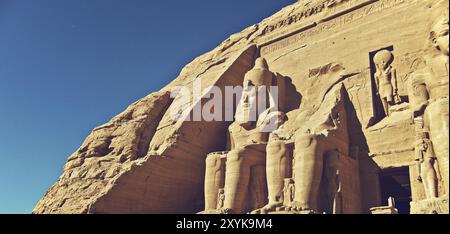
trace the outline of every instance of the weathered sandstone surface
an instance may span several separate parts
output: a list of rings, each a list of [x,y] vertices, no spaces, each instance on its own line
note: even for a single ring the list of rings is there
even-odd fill
[[[303,0],[284,8],[274,15],[231,36],[216,48],[186,65],[175,80],[161,90],[134,103],[107,123],[94,129],[77,151],[69,157],[62,174],[36,206],[33,213],[237,213],[403,213],[448,213],[449,154],[448,145],[448,1],[434,0]],[[276,129],[265,133],[254,133],[254,129],[264,125],[265,121],[174,121],[172,117],[182,96],[170,97],[174,87],[183,86],[193,90],[200,81],[203,93],[207,87],[245,86],[249,82],[278,86],[278,110],[268,108],[259,118],[278,118]],[[212,98],[204,92],[204,99],[187,101],[183,109],[189,114]]]

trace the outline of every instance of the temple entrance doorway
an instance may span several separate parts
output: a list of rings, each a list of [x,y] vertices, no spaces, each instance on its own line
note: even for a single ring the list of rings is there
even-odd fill
[[[410,180],[409,169],[408,167],[402,167],[396,168],[383,170],[380,174],[381,196],[383,204],[386,205],[389,197],[393,197],[395,200],[395,205],[398,210],[399,214],[410,214],[410,202],[412,201]]]

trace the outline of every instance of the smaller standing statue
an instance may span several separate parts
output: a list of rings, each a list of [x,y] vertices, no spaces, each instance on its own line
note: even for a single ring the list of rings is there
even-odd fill
[[[225,190],[223,189],[219,189],[217,201],[217,209],[219,210],[223,208],[224,206],[225,194]]]
[[[294,180],[292,178],[288,178],[284,180],[283,197],[283,202],[284,206],[288,207],[289,206],[294,202],[295,188]]]
[[[373,60],[376,67],[375,78],[376,85],[377,91],[377,95],[381,100],[386,117],[390,115],[389,108],[391,106],[400,103],[400,98],[398,94],[396,71],[392,66],[393,61],[394,57],[390,51],[386,50],[381,50],[375,54]]]
[[[415,119],[416,129],[416,151],[416,159],[418,171],[419,176],[418,179],[424,185],[425,194],[427,199],[432,198],[438,197],[437,184],[438,180],[436,171],[435,166],[436,157],[434,152],[432,143],[428,136],[427,132],[424,131],[423,126],[423,121],[420,117]]]

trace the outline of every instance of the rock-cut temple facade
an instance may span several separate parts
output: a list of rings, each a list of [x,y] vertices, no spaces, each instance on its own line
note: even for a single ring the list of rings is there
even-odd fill
[[[105,124],[94,129],[76,152],[69,157],[59,178],[34,208],[33,213],[80,213],[99,214],[117,213],[288,214],[448,214],[449,172],[449,2],[445,0],[300,0],[261,22],[232,35],[216,48],[194,60],[183,68],[178,77],[161,90],[139,100]],[[172,118],[177,108],[189,116],[214,98],[206,89],[211,86],[219,90],[243,86],[240,97],[229,110],[232,117],[224,120]],[[187,98],[181,93],[174,95],[174,87],[183,87],[192,90],[202,87],[201,98]],[[244,115],[237,119],[238,105],[245,111],[254,104],[261,108],[254,119]],[[247,92],[249,87],[262,87],[263,98],[253,98]],[[224,99],[219,99],[219,107],[229,107]]]

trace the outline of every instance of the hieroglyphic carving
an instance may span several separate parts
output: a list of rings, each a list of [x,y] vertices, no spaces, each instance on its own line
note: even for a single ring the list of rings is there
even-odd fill
[[[269,54],[293,44],[306,44],[307,40],[306,39],[323,32],[331,30],[358,20],[364,17],[374,14],[378,12],[398,6],[405,3],[407,0],[379,0],[381,1],[376,1],[371,4],[362,5],[360,8],[356,7],[352,8],[352,11],[346,12],[346,14],[338,14],[334,17],[328,17],[329,20],[316,23],[314,22],[307,25],[301,28],[292,34],[285,35],[278,38],[260,43],[261,45],[261,50],[260,52],[262,56]]]
[[[298,31],[298,29],[304,28],[306,24],[307,25],[311,24],[311,22],[318,21],[320,20],[325,21],[349,11],[353,10],[379,0],[326,0],[319,2],[305,5],[306,8],[302,8],[298,11],[294,10],[294,12],[284,19],[277,22],[269,25],[264,29],[262,34],[267,36],[263,38],[266,41],[272,40],[280,36],[289,32]]]

